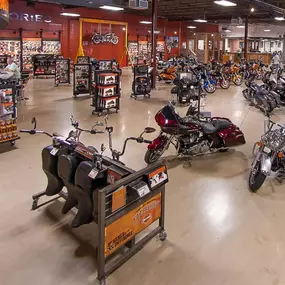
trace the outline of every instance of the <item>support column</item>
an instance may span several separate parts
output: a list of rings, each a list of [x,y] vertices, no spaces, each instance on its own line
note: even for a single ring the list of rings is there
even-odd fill
[[[178,56],[182,55],[181,54],[182,39],[182,24],[180,20],[179,25],[179,30],[178,37],[179,35],[178,42]]]
[[[285,33],[283,36],[283,40],[282,55],[282,63],[285,63]],[[265,41],[264,43],[264,49],[265,47]]]
[[[248,15],[246,15],[245,22],[245,30],[244,45],[244,56],[245,60],[247,60],[248,46]]]
[[[43,29],[40,29],[40,36],[41,48],[41,52],[43,52]]]
[[[153,63],[152,82],[152,88],[155,88],[156,86],[156,81],[157,65],[156,54],[157,42],[157,38],[155,32],[157,29],[157,16],[158,0],[153,0],[152,3],[152,34],[151,32],[152,38],[152,53]]]
[[[206,33],[205,36],[205,41],[204,39],[205,43],[204,56],[204,63],[206,64],[208,63],[209,55],[209,44],[208,37],[208,33]]]

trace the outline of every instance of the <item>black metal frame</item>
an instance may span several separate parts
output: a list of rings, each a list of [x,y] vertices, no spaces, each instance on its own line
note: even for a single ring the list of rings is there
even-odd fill
[[[136,78],[141,76],[142,77],[144,76],[149,79],[151,78],[148,70],[148,65],[134,65],[133,68],[133,86],[134,86]],[[142,96],[150,98],[150,93],[144,94],[145,93],[141,93],[131,92],[133,93],[129,96],[132,98],[137,99],[138,96]],[[147,72],[145,73],[137,73],[137,68],[141,67],[145,67],[143,66],[147,67]]]
[[[164,241],[167,237],[164,226],[165,218],[165,185],[169,180],[165,181],[152,189],[150,187],[150,192],[143,197],[139,197],[134,200],[127,202],[126,205],[120,208],[114,212],[110,212],[111,204],[106,200],[110,201],[110,197],[121,187],[124,186],[128,187],[128,185],[141,179],[145,181],[145,177],[156,170],[166,166],[161,162],[157,162],[137,172],[136,172],[121,164],[107,157],[103,157],[103,162],[110,166],[113,165],[125,170],[131,174],[119,180],[114,184],[106,187],[98,191],[98,198],[96,202],[94,199],[94,205],[97,205],[98,213],[96,217],[94,216],[94,221],[98,226],[98,247],[97,253],[98,273],[97,277],[101,285],[106,284],[106,278],[139,251],[154,237],[159,234],[160,240]],[[161,210],[159,218],[145,228],[149,229],[149,226],[158,221],[158,226],[138,241],[136,241],[136,236],[141,233],[134,233],[131,240],[122,244],[109,256],[105,257],[105,231],[106,227],[117,221],[146,202],[149,201],[158,194],[161,194],[160,199],[160,208]],[[60,198],[67,199],[66,193],[62,191],[56,197],[51,199],[48,201],[38,205],[39,198],[46,195],[44,191],[33,196],[33,201],[32,210],[35,210]],[[124,251],[121,251],[122,247],[126,247]]]
[[[0,63],[0,68],[4,69],[5,67],[6,69],[7,63],[7,57],[8,59],[7,55],[0,55],[1,62]],[[2,62],[3,59],[3,64]]]
[[[55,85],[58,86],[60,84],[68,84],[72,83],[70,81],[70,59],[61,58],[57,58],[56,60],[55,73]],[[61,63],[59,62],[65,62],[65,64],[67,67],[67,81],[60,81],[59,78],[60,78],[58,74],[57,73],[57,63]]]
[[[94,76],[93,83],[94,81],[94,86],[92,86],[92,102],[91,106],[95,108],[96,109],[92,111],[92,115],[97,113],[99,117],[100,116],[104,110],[116,109],[117,113],[120,108],[120,99],[121,95],[120,80],[120,76],[118,71],[106,70],[95,70],[94,72]],[[99,75],[105,73],[108,72],[116,74],[117,78],[117,82],[113,84],[104,84],[99,82]],[[99,95],[99,88],[102,87],[107,87],[110,86],[116,86],[116,91],[114,95],[106,96]],[[114,107],[106,108],[104,100],[108,99],[112,99],[112,98],[117,101]]]
[[[91,64],[74,64],[73,79],[73,96],[75,97],[80,94],[90,94],[91,92],[92,83],[91,79],[92,71]],[[76,84],[75,84],[77,79],[75,77],[76,67],[80,67],[78,66],[88,66],[88,81],[89,89],[85,91],[76,91]]]

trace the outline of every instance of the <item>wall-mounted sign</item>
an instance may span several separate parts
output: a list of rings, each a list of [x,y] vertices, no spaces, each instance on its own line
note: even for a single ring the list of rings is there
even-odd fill
[[[16,20],[30,22],[50,23],[52,22],[52,18],[49,16],[37,14],[33,14],[21,13],[11,12],[10,15],[10,20]]]
[[[2,29],[6,26],[8,25],[9,21],[9,0],[0,0],[0,29]]]
[[[119,40],[118,36],[115,35],[115,33],[111,33],[101,34],[95,32],[92,38],[92,40],[94,44],[107,43],[111,43],[115,45],[118,44]]]

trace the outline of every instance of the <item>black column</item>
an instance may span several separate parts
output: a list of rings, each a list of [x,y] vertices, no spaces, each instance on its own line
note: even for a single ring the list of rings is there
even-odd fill
[[[244,45],[244,56],[245,60],[247,60],[248,46],[248,15],[246,15],[245,22],[245,30]]]
[[[157,67],[156,52],[157,44],[157,40],[155,32],[157,29],[157,16],[158,0],[152,0],[152,34],[151,32],[152,38],[152,52],[153,64],[152,83],[152,88],[155,88],[156,86],[156,79]]]
[[[43,31],[41,28],[40,33],[41,47],[41,52],[43,52]]]
[[[21,28],[19,29],[20,45],[20,71],[22,74],[23,70],[23,29]]]

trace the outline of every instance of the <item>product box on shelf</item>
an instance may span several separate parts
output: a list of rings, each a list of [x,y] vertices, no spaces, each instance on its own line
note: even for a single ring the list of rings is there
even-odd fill
[[[110,96],[116,95],[115,94],[116,90],[116,86],[99,86],[98,89],[98,95],[105,97]]]
[[[116,73],[103,73],[99,75],[99,84],[116,84],[118,81],[118,77]]]
[[[5,142],[3,141],[11,140],[18,137],[17,126],[15,122],[15,120],[11,119],[7,120],[0,120],[0,142]]]

